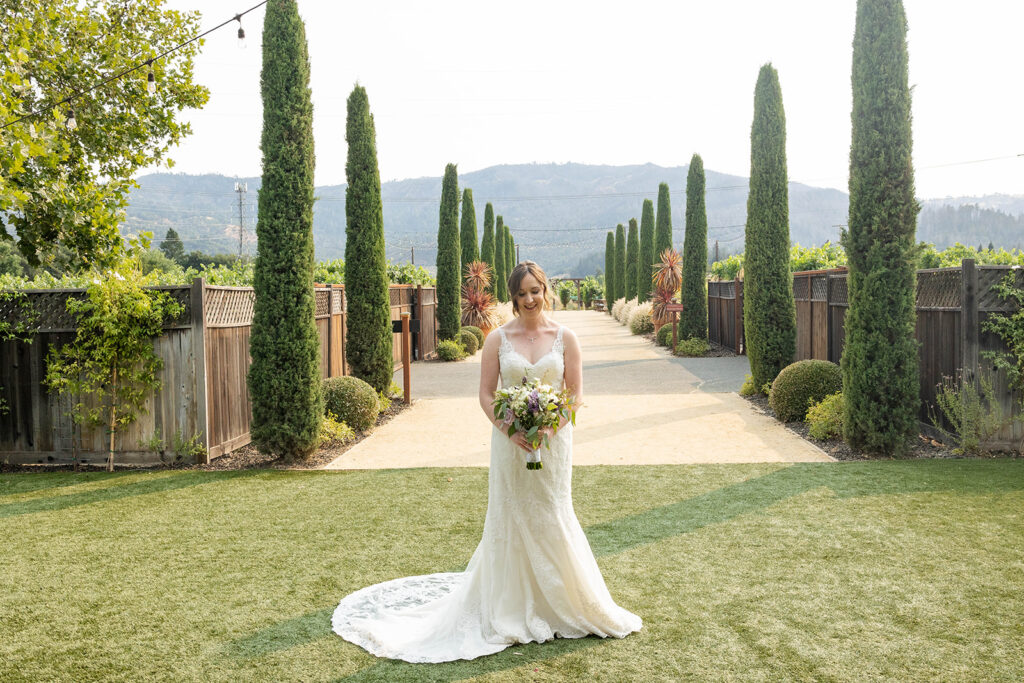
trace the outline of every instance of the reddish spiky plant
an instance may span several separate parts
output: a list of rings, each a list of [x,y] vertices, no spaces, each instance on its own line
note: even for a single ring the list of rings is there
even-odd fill
[[[666,309],[668,304],[675,303],[674,298],[674,293],[666,290],[656,289],[652,296],[653,307],[652,308],[652,320],[660,322],[669,319],[669,314]]]
[[[656,289],[668,292],[671,298],[682,284],[682,256],[674,249],[665,249],[660,256],[661,262],[657,265],[652,279]]]
[[[490,284],[492,275],[492,271],[489,265],[485,262],[477,260],[466,264],[465,269],[464,279],[466,286],[480,290],[486,289]]]
[[[472,325],[484,329],[490,329],[496,326],[497,321],[493,295],[484,289],[464,285],[461,292],[461,325]]]

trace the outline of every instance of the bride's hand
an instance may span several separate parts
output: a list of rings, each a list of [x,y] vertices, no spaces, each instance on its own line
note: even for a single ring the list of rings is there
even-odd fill
[[[516,431],[509,439],[516,445],[528,452],[533,450],[533,447],[525,437],[524,433]]]

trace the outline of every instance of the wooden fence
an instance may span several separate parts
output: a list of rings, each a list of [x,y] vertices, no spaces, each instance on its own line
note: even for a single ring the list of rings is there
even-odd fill
[[[977,266],[974,260],[965,259],[961,267],[917,270],[916,316],[915,335],[918,345],[921,404],[918,417],[926,432],[931,424],[931,414],[938,411],[935,406],[936,388],[946,377],[956,377],[962,372],[967,377],[976,379],[984,364],[984,352],[1008,350],[999,337],[982,329],[983,323],[993,314],[1012,311],[1011,306],[999,299],[992,288],[1012,270],[1009,266]],[[794,295],[797,313],[797,359],[816,358],[839,363],[845,338],[845,318],[848,305],[846,269],[794,273]],[[1003,371],[993,376],[993,392],[1007,414],[1018,413],[1019,399],[1011,389]],[[1015,448],[1024,436],[1024,424],[1018,420],[1003,429],[987,446],[991,448]],[[1013,269],[1019,285],[1024,283],[1021,270]]]
[[[733,350],[739,354],[745,353],[743,325],[743,280],[708,282],[708,324],[709,340],[722,346]]]
[[[165,326],[164,334],[153,342],[156,351],[165,363],[160,375],[163,389],[146,399],[147,412],[118,436],[116,461],[120,463],[148,463],[160,461],[161,454],[146,447],[155,434],[170,448],[175,436],[185,440],[195,438],[206,450],[208,460],[248,444],[251,410],[246,379],[250,363],[249,340],[255,295],[252,288],[212,286],[198,279],[189,287],[164,287],[184,308],[182,315]],[[83,296],[84,289],[32,290],[24,292],[39,324],[31,342],[0,341],[0,397],[8,406],[0,416],[0,461],[15,463],[69,462],[76,457],[85,462],[105,459],[106,446],[104,430],[75,425],[70,418],[70,398],[48,394],[43,382],[49,350],[74,338],[75,321],[65,308],[68,298]],[[321,347],[321,377],[346,375],[346,299],[343,285],[315,287],[315,320]],[[400,320],[401,312],[410,312],[420,329],[415,344],[418,359],[436,356],[435,288],[394,285],[390,287],[391,320]],[[401,366],[400,334],[394,336],[395,369]],[[0,308],[0,316],[9,319],[18,314],[13,307]]]

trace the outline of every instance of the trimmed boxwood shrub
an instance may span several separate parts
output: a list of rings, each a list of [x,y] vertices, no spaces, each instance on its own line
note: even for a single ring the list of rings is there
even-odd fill
[[[810,406],[819,402],[828,396],[842,390],[842,374],[839,366],[828,361],[809,359],[795,362],[783,368],[772,384],[769,394],[769,402],[778,420],[785,422],[803,420]]]
[[[375,423],[379,413],[378,395],[371,385],[354,376],[329,377],[323,381],[326,412],[333,414],[340,421],[359,431],[365,431]]]
[[[458,340],[465,349],[467,355],[471,356],[475,354],[479,347],[479,343],[477,337],[469,330],[462,328],[459,333]]]
[[[806,420],[809,425],[809,433],[812,438],[823,440],[841,438],[843,427],[843,414],[844,410],[842,393],[838,392],[828,396],[819,403],[811,406],[806,413]]]
[[[695,338],[691,338],[681,341],[679,341],[676,348],[676,354],[681,356],[692,357],[700,357],[706,355],[709,349],[707,341]]]
[[[466,357],[466,351],[462,344],[454,340],[443,340],[438,343],[436,350],[440,359],[446,361],[458,361]]]
[[[661,326],[656,335],[657,343],[662,346],[667,347],[671,347],[672,331],[672,324],[670,323]]]
[[[461,330],[467,330],[471,332],[477,339],[477,350],[483,347],[485,336],[482,330],[478,327],[471,325],[464,325]]]

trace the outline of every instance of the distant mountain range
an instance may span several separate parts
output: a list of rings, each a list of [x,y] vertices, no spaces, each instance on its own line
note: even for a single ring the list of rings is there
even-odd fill
[[[496,215],[502,215],[520,248],[520,258],[537,260],[553,274],[588,275],[602,267],[606,232],[636,216],[639,220],[644,197],[656,202],[659,183],[667,182],[671,190],[674,242],[681,247],[684,235],[686,166],[664,168],[652,164],[629,166],[599,166],[571,164],[502,165],[460,175],[460,188],[472,188],[479,234],[482,238],[485,203],[492,202]],[[138,179],[140,187],[131,193],[125,232],[152,231],[157,242],[173,227],[191,251],[235,252],[239,250],[239,197],[243,216],[242,251],[255,252],[255,216],[260,178],[234,178],[218,175],[149,174]],[[955,241],[1009,247],[1024,247],[1024,196],[994,195],[984,197],[950,198],[923,201],[917,237],[944,247]],[[392,260],[434,266],[441,177],[386,182],[382,189],[387,256]],[[848,195],[840,191],[791,183],[789,188],[791,241],[809,246],[837,240],[847,219]],[[748,178],[706,171],[709,245],[719,242],[720,255],[742,251],[748,184]],[[345,185],[316,187],[314,238],[318,260],[344,257],[345,229]],[[243,194],[235,191],[237,182],[247,189]],[[969,212],[956,208],[972,204]]]

